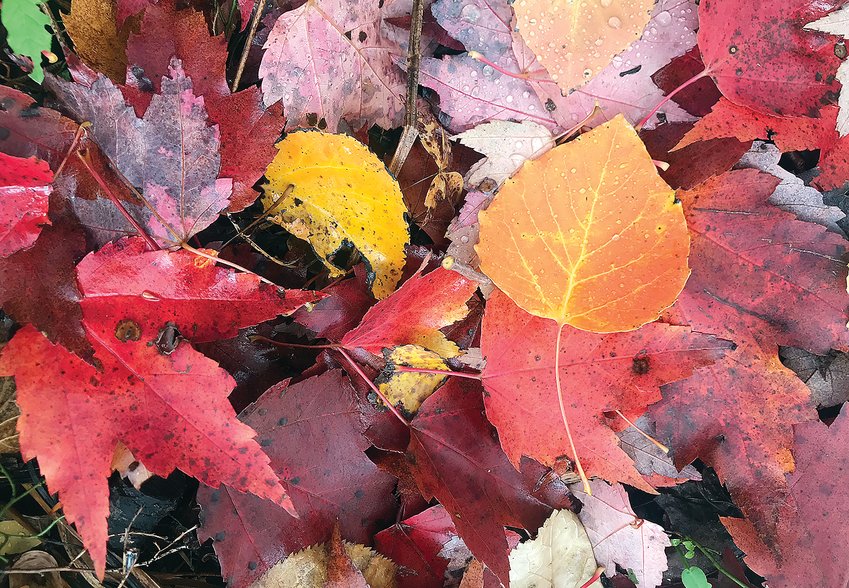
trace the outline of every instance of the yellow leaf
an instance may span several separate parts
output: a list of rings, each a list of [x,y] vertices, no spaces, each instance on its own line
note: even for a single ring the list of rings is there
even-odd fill
[[[379,389],[394,406],[399,406],[409,414],[414,414],[425,400],[444,382],[445,377],[437,374],[432,374],[409,372],[397,372],[391,371],[388,376],[378,381]],[[390,369],[395,365],[418,368],[441,370],[446,370],[450,369],[440,356],[417,345],[406,345],[395,348],[387,356],[387,365]]]
[[[520,0],[514,3],[517,27],[526,43],[562,90],[570,92],[584,84],[609,63],[612,58],[638,39],[649,20],[656,0]]]
[[[529,313],[585,330],[604,333],[631,330],[654,320],[676,300],[688,277],[689,235],[681,204],[675,201],[674,191],[660,178],[649,154],[632,126],[621,115],[568,143],[556,147],[536,160],[526,162],[514,177],[506,181],[492,205],[480,214],[480,241],[477,248],[483,270],[503,292]]]
[[[117,83],[125,83],[127,62],[126,55],[126,47],[129,33],[135,19],[129,19],[119,31],[116,24],[116,8],[114,0],[73,0],[70,13],[63,16],[63,23],[73,42],[77,54],[92,68],[103,73]]]
[[[400,278],[405,258],[404,247],[409,240],[402,194],[397,183],[386,170],[384,164],[363,145],[351,137],[317,132],[297,132],[289,135],[277,145],[279,151],[266,171],[267,181],[263,203],[270,219],[301,239],[308,241],[330,271],[331,276],[341,276],[345,271],[332,263],[331,258],[346,242],[356,247],[365,259],[374,275],[372,290],[376,298],[384,298],[392,292]]]

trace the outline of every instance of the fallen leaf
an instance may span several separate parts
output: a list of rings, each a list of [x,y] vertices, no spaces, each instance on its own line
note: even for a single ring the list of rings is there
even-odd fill
[[[751,147],[751,142],[739,141],[735,138],[701,141],[677,151],[671,151],[692,126],[686,122],[666,125],[661,125],[651,130],[643,130],[640,136],[653,159],[666,163],[670,167],[659,174],[673,188],[693,189],[707,179],[730,170]]]
[[[617,3],[566,3],[558,6],[559,10],[552,11],[550,5],[540,0],[521,0],[514,5],[517,27],[523,38],[542,64],[564,92],[569,93],[587,82],[607,65],[611,59],[640,37],[650,17],[655,2],[647,0],[633,0]]]
[[[456,532],[452,519],[443,506],[436,505],[418,514],[408,518],[382,531],[375,536],[375,543],[378,551],[396,563],[404,574],[399,574],[398,583],[400,588],[427,588],[444,585],[447,580],[446,574],[451,556],[459,551],[469,552]]]
[[[445,377],[438,374],[427,374],[395,371],[395,366],[401,366],[446,371],[450,368],[439,355],[416,345],[403,345],[385,353],[387,365],[386,370],[376,382],[380,390],[393,406],[400,407],[406,414],[415,414],[421,405],[444,381]]]
[[[411,424],[411,439],[407,452],[412,464],[413,474],[425,499],[436,497],[451,515],[458,533],[475,556],[486,564],[504,582],[509,574],[507,539],[504,532],[505,526],[533,529],[539,527],[552,508],[529,492],[528,481],[506,458],[483,415],[482,391],[480,385],[472,380],[452,378],[424,402]],[[539,472],[530,483],[530,488],[539,480],[544,469],[526,460],[522,466]],[[456,476],[457,471],[464,471],[464,476]]]
[[[520,123],[505,121],[496,121],[479,125],[452,138],[482,154],[486,157],[472,166],[466,177],[466,181],[469,185],[478,186],[487,179],[499,186],[519,169],[526,160],[535,159],[554,147],[554,139],[551,133],[546,127],[530,121]]]
[[[812,402],[819,408],[824,408],[837,406],[849,399],[849,354],[831,351],[827,356],[818,356],[802,349],[791,347],[782,347],[779,353],[782,363],[792,370],[810,389]]]
[[[424,203],[428,210],[434,209],[440,201],[454,202],[455,198],[463,191],[463,176],[459,172],[449,171],[452,155],[451,144],[447,133],[432,114],[427,110],[418,114],[418,135],[419,141],[437,165],[438,170],[428,188]]]
[[[396,565],[391,561],[364,545],[342,542],[337,526],[329,543],[312,546],[289,556],[266,572],[253,586],[257,588],[288,588],[296,586],[300,588],[395,588]]]
[[[668,565],[665,549],[672,544],[661,526],[640,518],[634,513],[625,488],[619,484],[611,486],[600,480],[591,482],[592,495],[585,494],[577,483],[569,488],[583,504],[578,516],[590,540],[594,554],[600,565],[604,566],[609,577],[615,574],[617,565],[626,570],[639,587],[654,588],[660,585]]]
[[[393,56],[400,56],[404,53],[392,40],[377,3],[364,4],[353,0],[317,0],[285,13],[278,18],[264,45],[265,50],[259,70],[264,100],[267,106],[282,100],[287,116],[287,130],[308,125],[309,116],[324,120],[328,131],[337,132],[340,120],[345,120],[355,129],[376,124],[389,128],[399,125],[404,109],[405,86],[401,70],[393,61]]]
[[[692,273],[685,291],[688,295],[671,310],[676,324],[686,324],[700,332],[711,333],[739,344],[756,339],[772,354],[776,344],[796,346],[820,353],[849,347],[849,332],[846,328],[845,310],[849,299],[845,286],[846,266],[841,257],[846,250],[845,239],[818,225],[797,221],[792,215],[767,202],[781,180],[757,170],[746,169],[734,171],[709,179],[694,189],[679,191],[692,237],[691,263]],[[806,313],[795,312],[798,304],[804,304]]]
[[[128,181],[142,190],[147,206],[128,203],[124,206],[160,245],[166,247],[178,246],[212,223],[227,205],[232,188],[231,179],[219,179],[218,127],[208,125],[203,99],[193,95],[191,79],[187,78],[178,59],[171,59],[170,78],[162,79],[162,93],[154,96],[142,119],[138,119],[117,88],[101,74],[89,87],[82,84],[63,82],[54,77],[49,80],[66,107],[79,119],[91,122],[90,132],[102,150]],[[104,243],[118,236],[136,233],[134,229],[109,200],[86,201],[77,199],[74,206],[85,224],[96,226]]]
[[[763,541],[750,521],[722,517],[723,524],[729,529],[736,543],[746,554],[746,563],[759,574],[766,577],[769,586],[776,588],[790,588],[800,586],[841,586],[849,582],[849,567],[844,557],[840,538],[842,526],[835,521],[848,520],[847,503],[842,499],[846,466],[846,455],[843,449],[849,441],[849,421],[844,410],[829,427],[818,421],[794,426],[794,455],[796,462],[795,471],[787,473],[786,479],[789,495],[781,511],[777,536],[771,541]]]
[[[439,267],[426,274],[418,273],[409,279],[392,295],[379,302],[368,311],[358,326],[343,337],[341,344],[349,348],[361,348],[374,354],[380,354],[382,349],[409,344],[418,345],[432,351],[445,358],[456,357],[460,351],[456,344],[450,341],[438,330],[464,318],[470,312],[466,304],[477,288],[477,284],[456,272]]]
[[[625,453],[634,461],[634,465],[638,472],[654,487],[669,486],[691,480],[700,481],[703,476],[691,465],[687,465],[679,471],[674,465],[671,457],[646,437],[646,434],[655,436],[653,424],[647,417],[643,416],[634,422],[634,426],[630,426],[618,433],[620,445]]]
[[[119,27],[116,22],[117,8],[115,0],[75,0],[71,4],[71,11],[67,14],[63,14],[62,22],[74,45],[75,52],[87,65],[104,74],[117,83],[124,83],[127,67],[126,46],[130,28],[129,24]]]
[[[693,127],[675,147],[675,151],[697,142],[713,139],[733,137],[741,141],[748,141],[759,139],[772,141],[781,152],[811,149],[834,142],[834,124],[838,109],[829,106],[822,109],[820,118],[812,118],[805,116],[786,117],[761,113],[744,106],[737,105],[725,98],[721,98],[708,114],[695,123]]]
[[[481,233],[477,248],[483,272],[524,310],[554,321],[597,332],[631,330],[653,320],[674,301],[688,277],[689,239],[682,211],[671,190],[659,177],[649,155],[633,128],[620,116],[524,165],[502,188],[490,208],[480,213]],[[629,191],[615,197],[625,185]]]
[[[699,4],[699,47],[708,72],[724,96],[735,103],[769,115],[790,116],[815,116],[823,106],[836,102],[839,86],[834,77],[841,61],[834,53],[834,38],[821,33],[805,30],[804,25],[821,17],[840,3],[836,2],[811,3],[807,0],[792,0],[780,3],[753,3],[746,0],[705,0]]]
[[[596,571],[597,565],[589,539],[577,515],[568,510],[560,510],[552,513],[539,530],[536,538],[518,545],[510,554],[510,586],[517,588],[584,588]],[[588,586],[595,588],[601,588],[601,581],[597,580]]]
[[[315,294],[295,294],[289,302],[270,287],[261,287],[258,277],[215,267],[210,261],[186,252],[145,252],[141,239],[109,246],[81,261],[77,271],[85,330],[95,351],[95,367],[51,342],[30,326],[21,330],[6,347],[0,360],[3,375],[15,375],[22,415],[19,421],[22,451],[31,458],[37,456],[50,489],[60,494],[66,517],[76,524],[100,575],[104,574],[108,501],[107,481],[115,445],[121,440],[154,474],[167,475],[177,467],[215,487],[223,482],[292,507],[249,427],[238,423],[227,398],[235,383],[218,365],[180,341],[180,335],[202,341],[235,334],[236,329],[292,311]],[[214,314],[198,311],[198,299],[208,311],[208,300],[217,297],[227,304],[224,323]],[[45,408],[42,393],[61,391],[60,400]],[[56,435],[67,429],[78,431],[70,442],[56,443]],[[106,394],[112,399],[108,404],[96,400]],[[207,390],[202,397],[191,392],[199,388]],[[159,292],[147,290],[154,285]]]
[[[465,201],[457,216],[451,222],[446,232],[446,236],[451,242],[446,252],[450,256],[457,262],[467,265],[475,270],[479,265],[479,258],[474,248],[479,242],[480,226],[477,213],[487,208],[494,198],[494,194],[478,191],[472,191],[467,193]]]
[[[778,361],[777,353],[768,354],[749,346],[742,346],[713,365],[698,369],[689,379],[663,387],[663,401],[650,408],[650,417],[655,421],[658,439],[670,447],[676,467],[682,467],[698,457],[715,469],[739,507],[766,541],[774,543],[783,505],[790,491],[785,483],[785,474],[793,470],[794,462],[790,449],[792,445],[792,425],[816,418],[808,391],[802,382]]]
[[[674,101],[689,114],[698,117],[705,117],[722,96],[712,79],[708,77],[703,77],[695,81],[690,80],[705,70],[698,44],[688,51],[672,60],[653,74],[651,78],[665,96],[676,90]],[[688,9],[698,24],[698,6]],[[691,81],[689,85],[682,87],[683,83]]]
[[[398,184],[387,172],[382,162],[364,146],[351,137],[313,132],[291,133],[278,144],[278,153],[266,171],[269,182],[265,185],[264,208],[270,219],[284,227],[295,236],[309,242],[334,278],[345,273],[329,259],[347,242],[356,247],[369,264],[372,291],[378,299],[385,298],[392,292],[401,276],[405,258],[404,247],[409,238],[404,217],[406,210]]]
[[[47,163],[36,158],[24,159],[0,153],[0,258],[7,258],[18,251],[31,247],[38,237],[44,225],[49,225],[50,221],[47,215],[53,175]]]
[[[368,310],[375,302],[367,285],[366,269],[363,263],[354,267],[354,277],[332,284],[320,291],[328,296],[310,307],[306,307],[297,311],[293,316],[293,320],[310,330],[318,337],[328,339],[335,342],[341,341],[344,336],[359,324]]]
[[[145,110],[153,92],[159,91],[163,77],[167,76],[171,57],[176,56],[182,60],[186,75],[192,79],[195,94],[203,97],[210,122],[218,124],[221,165],[219,176],[233,179],[233,189],[228,208],[232,212],[240,211],[250,205],[259,195],[252,187],[261,177],[277,151],[274,146],[280,136],[284,123],[280,105],[264,109],[260,89],[253,85],[237,93],[231,93],[226,78],[227,44],[223,36],[213,36],[209,34],[203,13],[190,9],[177,11],[167,3],[146,7],[139,34],[130,36],[127,46],[128,59],[131,66],[128,76],[128,84],[137,88],[141,94],[132,101],[137,112]]]
[[[619,410],[631,420],[638,419],[648,405],[660,399],[660,386],[689,376],[695,368],[709,364],[718,359],[731,344],[670,325],[652,323],[632,332],[601,335],[566,327],[562,333],[560,366],[565,410],[569,420],[577,452],[589,476],[596,475],[611,481],[622,481],[651,492],[650,487],[637,472],[632,461],[620,447],[616,432],[628,424],[612,411]],[[487,417],[498,430],[501,445],[513,464],[517,466],[524,454],[552,467],[563,456],[574,458],[562,423],[554,374],[554,351],[559,327],[553,322],[525,313],[506,296],[496,291],[488,302],[484,316],[481,344],[487,363],[481,377],[488,394],[485,400]]]
[[[813,30],[838,36],[846,39],[849,35],[849,26],[847,26],[849,10],[844,6],[817,20],[806,25],[804,29]],[[849,92],[841,92],[838,99],[839,112],[835,127],[841,138],[849,134]],[[844,61],[838,68],[836,74],[837,81],[844,87],[849,81],[849,65]]]
[[[838,234],[844,234],[837,222],[846,217],[838,207],[825,205],[823,195],[815,188],[806,186],[803,180],[782,168],[779,164],[781,153],[777,147],[768,143],[756,141],[748,153],[743,156],[737,166],[758,169],[782,180],[769,197],[769,202],[793,214],[800,220],[819,224]]]
[[[230,586],[248,587],[285,556],[329,539],[334,525],[338,522],[344,536],[358,542],[369,542],[376,531],[395,518],[395,504],[391,497],[396,479],[380,470],[363,452],[371,445],[364,435],[366,427],[349,380],[340,370],[332,370],[290,386],[286,382],[273,386],[240,416],[255,430],[272,466],[289,492],[300,516],[298,520],[271,502],[224,487],[218,490],[202,487],[197,494],[204,517],[199,535],[201,540],[214,539],[214,547]]]

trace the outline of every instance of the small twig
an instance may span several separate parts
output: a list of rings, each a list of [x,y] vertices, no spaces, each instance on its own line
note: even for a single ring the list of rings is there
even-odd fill
[[[409,427],[410,424],[397,409],[362,370],[358,364],[346,353],[344,349],[338,348],[337,351],[342,354],[356,372],[379,398],[380,398],[383,403],[405,426]]]
[[[390,165],[390,170],[394,176],[398,175],[418,135],[418,126],[417,103],[421,54],[421,35],[423,20],[424,0],[413,0],[407,62],[407,82],[404,126],[402,134]]]
[[[247,57],[258,27],[258,25],[265,7],[267,0],[258,0],[247,37],[243,49],[235,76],[231,88],[231,92],[236,94],[246,63]]]

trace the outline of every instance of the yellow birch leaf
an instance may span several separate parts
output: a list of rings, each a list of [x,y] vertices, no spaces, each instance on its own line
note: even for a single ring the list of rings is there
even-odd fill
[[[480,213],[480,241],[477,247],[482,269],[502,291],[527,312],[588,331],[603,333],[632,330],[657,319],[661,312],[675,302],[689,275],[688,260],[690,240],[682,208],[671,188],[660,178],[651,158],[633,127],[621,115],[574,140],[553,149],[536,160],[529,161],[510,179],[506,181],[490,207]]]
[[[267,169],[263,203],[270,220],[280,225],[295,236],[309,242],[335,278],[346,272],[331,261],[332,256],[347,243],[356,247],[365,259],[373,276],[372,291],[378,299],[384,298],[392,292],[400,278],[405,259],[404,247],[409,239],[407,224],[404,218],[406,210],[398,184],[387,171],[383,163],[363,145],[351,137],[310,131],[291,133],[277,145],[278,153]]]

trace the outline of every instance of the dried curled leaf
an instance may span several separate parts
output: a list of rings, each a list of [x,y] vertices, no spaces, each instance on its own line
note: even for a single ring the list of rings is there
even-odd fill
[[[652,321],[676,300],[689,275],[687,260],[690,244],[683,210],[668,185],[660,178],[648,152],[629,123],[621,115],[569,143],[556,147],[536,160],[527,162],[503,187],[491,206],[479,214],[481,228],[478,249],[482,269],[495,284],[527,312],[588,331],[611,332],[631,330]]]
[[[367,261],[373,274],[372,291],[377,298],[384,298],[392,292],[401,276],[405,258],[404,247],[408,241],[407,225],[404,219],[405,207],[399,186],[386,170],[382,162],[363,145],[351,137],[317,132],[292,133],[278,144],[278,153],[265,172],[269,180],[264,189],[263,203],[271,220],[280,225],[297,237],[309,242],[330,271],[332,277],[343,275],[344,271],[329,259],[347,243],[355,246]]]

